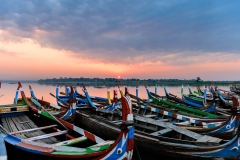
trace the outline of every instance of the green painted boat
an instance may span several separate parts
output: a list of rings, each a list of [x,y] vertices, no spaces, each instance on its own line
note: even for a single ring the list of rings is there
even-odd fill
[[[208,113],[197,109],[191,108],[166,100],[165,99],[153,96],[145,85],[148,96],[149,100],[150,98],[151,103],[155,104],[155,108],[157,104],[157,106],[166,108],[171,110],[175,110],[179,113],[193,117],[204,118],[226,118],[227,116],[220,115],[211,113]]]

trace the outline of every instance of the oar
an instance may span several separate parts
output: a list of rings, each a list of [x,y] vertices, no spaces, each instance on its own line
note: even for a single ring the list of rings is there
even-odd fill
[[[0,98],[5,95],[3,93],[1,96],[0,94]]]
[[[50,93],[51,97],[52,96],[63,103],[65,105],[67,105],[65,106],[61,106],[63,107],[67,109],[69,108],[67,107],[66,106],[68,106],[68,104],[67,104],[59,98],[54,95],[55,94]]]
[[[42,109],[47,113],[55,120],[67,130],[69,131],[69,129],[64,125],[54,116],[50,113],[42,106]]]
[[[4,133],[9,134],[9,133],[1,124],[0,126],[0,130]]]
[[[55,119],[57,118],[50,113],[39,103],[37,105],[35,102],[36,105],[42,109],[47,113],[55,120],[66,129],[69,130],[66,126],[61,123],[58,119]],[[31,100],[32,102],[37,101],[35,99],[31,98]]]

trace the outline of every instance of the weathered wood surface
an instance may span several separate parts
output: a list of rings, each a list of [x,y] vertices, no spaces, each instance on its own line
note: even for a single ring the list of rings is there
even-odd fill
[[[189,137],[196,141],[196,144],[202,145],[202,144],[204,140],[202,137],[208,137],[209,140],[205,139],[205,142],[203,143],[210,143],[207,145],[215,145],[222,141],[222,139],[218,138],[214,138],[210,136],[206,136],[196,133],[192,131],[187,130],[167,122],[167,121],[171,121],[171,119],[160,119],[158,120],[151,118],[156,116],[158,115],[151,114],[151,111],[150,114],[141,113],[142,116],[135,114],[134,116],[136,131],[141,131],[147,133],[152,136],[158,136],[161,134],[152,134],[160,130],[167,129],[165,128],[171,129],[175,132],[174,134],[174,138],[182,139],[182,140],[187,138],[188,139],[187,137]],[[116,112],[103,109],[98,109],[97,111],[101,113],[119,116],[121,115],[117,114],[116,113]],[[110,121],[115,118],[110,118],[109,121],[117,125],[118,125],[122,122],[118,121]],[[198,141],[198,139],[202,139],[202,141]],[[177,123],[180,120],[176,120]],[[145,131],[148,130],[148,132]]]
[[[55,136],[57,136],[62,135],[67,133],[67,130],[63,130],[65,131],[60,131],[52,133],[40,135],[40,136],[33,137],[25,139],[26,140],[32,141],[37,140],[49,138]]]
[[[56,125],[49,125],[51,126],[47,126],[35,128],[31,129],[23,130],[15,132],[11,132],[10,134],[16,134],[28,132],[40,130],[50,128],[58,126]]]
[[[167,122],[159,122],[153,119],[140,116],[136,115],[135,114],[134,118],[137,122],[138,121],[144,122],[149,124],[153,124],[157,126],[161,126],[162,127],[171,129],[179,133],[190,137],[196,140],[196,141],[203,139],[203,137],[207,137],[211,139],[211,137],[211,136],[202,135],[188,130],[182,128]],[[210,142],[214,143],[218,143],[223,140],[219,138],[216,138],[212,137],[213,138],[217,140],[213,141]],[[141,125],[136,124],[134,125],[139,126]],[[145,126],[140,126],[142,127],[143,127]],[[144,127],[147,128],[147,126]],[[207,140],[206,142],[208,142]]]
[[[28,116],[24,115],[20,116],[7,117],[1,118],[3,127],[9,132],[12,133],[17,134],[15,135],[23,139],[27,139],[33,137],[45,135],[45,134],[47,134],[40,130],[36,130],[36,128],[40,128],[39,127],[35,125],[33,121],[28,118]],[[56,143],[59,141],[54,137],[49,138],[40,140],[36,140],[39,142],[42,142],[50,144]],[[27,130],[31,130],[27,132],[26,132]]]

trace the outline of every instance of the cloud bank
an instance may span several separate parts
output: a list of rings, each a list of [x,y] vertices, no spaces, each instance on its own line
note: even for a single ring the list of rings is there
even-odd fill
[[[179,1],[175,0],[171,1],[166,0],[160,1],[132,0],[114,1],[110,0],[102,1],[98,0],[94,1],[84,0],[80,1],[56,0],[45,1],[33,0],[17,1],[19,0],[4,0],[0,6],[0,41],[5,42],[21,42],[26,39],[30,39],[44,47],[49,47],[54,49],[72,51],[70,55],[79,58],[94,59],[101,62],[124,63],[138,63],[147,61],[154,62],[160,61],[166,63],[177,65],[182,65],[192,63],[200,63],[204,60],[221,61],[223,56],[227,56],[229,61],[239,58],[240,44],[240,17],[239,6],[240,2],[236,1],[209,1],[205,0],[201,1],[190,1],[192,0]]]

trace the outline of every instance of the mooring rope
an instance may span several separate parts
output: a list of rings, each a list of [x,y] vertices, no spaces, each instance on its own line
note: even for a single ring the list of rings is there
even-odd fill
[[[139,160],[141,160],[140,154],[139,154],[136,143],[134,142],[135,147],[139,158]]]

